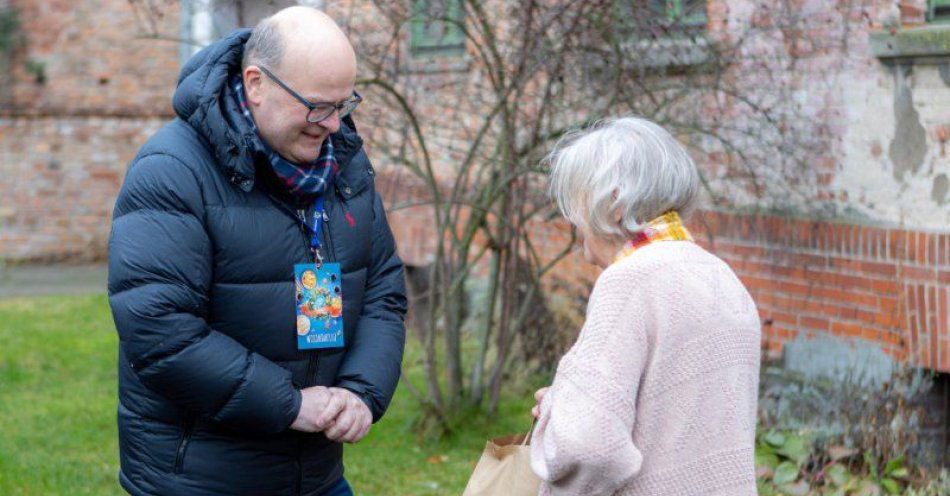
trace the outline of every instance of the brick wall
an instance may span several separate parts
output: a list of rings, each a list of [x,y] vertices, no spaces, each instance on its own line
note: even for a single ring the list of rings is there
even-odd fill
[[[179,42],[169,40],[148,39],[149,22],[134,10],[129,0],[70,1],[64,0],[40,1],[14,0],[9,4],[20,12],[21,32],[26,38],[26,44],[15,54],[12,64],[14,79],[11,86],[0,92],[0,111],[7,115],[102,116],[171,116],[171,98],[177,78],[179,65]],[[166,33],[179,33],[177,9],[172,8],[163,13],[158,29]],[[29,61],[41,65],[47,79],[41,85],[25,67]]]
[[[16,261],[100,260],[104,258],[112,208],[127,165],[143,142],[163,124],[163,118],[75,117],[68,118],[36,117],[0,118],[0,164],[4,165],[0,178],[0,258]]]
[[[948,310],[950,300],[950,234],[763,215],[739,214],[706,211],[694,224],[694,231],[703,244],[730,264],[749,289],[759,308],[763,323],[763,338],[770,352],[780,352],[782,344],[803,334],[807,337],[819,332],[872,341],[893,357],[935,370],[950,371]]]
[[[910,26],[922,24],[926,1],[857,0],[846,2],[797,0],[784,4],[746,0],[708,0],[711,34],[725,39],[755,31],[742,46],[742,56],[731,73],[744,94],[775,103],[776,114],[787,120],[783,126],[799,146],[778,153],[757,146],[758,134],[742,151],[755,158],[752,175],[760,192],[742,188],[751,181],[736,171],[734,154],[700,143],[697,159],[713,189],[713,204],[721,208],[698,216],[692,227],[700,242],[729,263],[746,284],[762,311],[764,346],[776,356],[787,341],[821,332],[875,343],[893,357],[948,372],[950,241],[946,221],[950,204],[932,199],[931,184],[950,165],[933,131],[950,119],[943,102],[950,94],[933,66],[915,65],[915,81],[898,81],[893,71],[870,53],[868,33],[894,23]],[[912,109],[925,132],[926,166],[902,177],[891,155],[908,124],[893,117],[906,110],[898,106],[898,90],[903,83],[912,85]],[[426,264],[433,240],[426,207],[392,214],[402,255],[411,263]],[[589,285],[599,272],[574,253],[559,265],[552,276]],[[561,221],[534,226],[533,237],[550,255],[567,243],[569,231]],[[776,211],[816,212],[813,219],[734,213],[749,205],[772,205]],[[739,126],[748,124],[740,108],[715,109]],[[436,86],[452,75],[420,76],[419,86]],[[386,191],[397,203],[407,201],[407,188],[403,185]]]
[[[13,80],[0,91],[0,255],[7,260],[103,259],[111,208],[127,163],[141,144],[171,113],[169,102],[178,69],[179,43],[144,38],[141,12],[136,13],[128,0],[76,1],[0,1],[20,9],[28,44],[14,56]],[[879,191],[907,191],[901,216],[930,211],[907,229],[707,210],[692,226],[700,241],[732,265],[751,291],[762,311],[765,345],[775,354],[790,338],[822,332],[876,342],[891,355],[948,372],[949,233],[913,229],[913,225],[937,225],[948,206],[931,206],[929,196],[888,181],[878,181]],[[887,180],[887,130],[894,126],[893,109],[873,102],[893,102],[892,77],[867,51],[867,31],[880,27],[891,4],[883,0],[858,0],[836,4],[811,0],[792,2],[805,17],[791,27],[775,28],[780,12],[747,0],[709,0],[710,31],[728,37],[729,31],[754,26],[772,33],[744,52],[746,64],[735,73],[753,91],[770,91],[801,107],[790,125],[815,141],[808,149],[805,200],[874,203],[877,207],[866,211],[868,224],[896,222],[885,206],[898,203],[855,180],[840,180],[850,168],[863,178],[878,167]],[[457,160],[456,137],[443,122],[479,109],[443,105],[471,82],[465,70],[470,60],[437,59],[407,62],[419,92],[428,100],[429,126],[435,128],[432,153],[441,168]],[[329,2],[328,9],[351,33],[362,57],[382,56],[391,33],[371,29],[379,14],[370,1]],[[394,211],[390,216],[404,258],[414,265],[428,264],[434,244],[426,206]],[[400,130],[400,125],[370,101],[359,113],[368,151],[380,169],[386,169],[384,135]],[[949,118],[938,104],[947,90],[937,86],[915,94],[927,130]],[[390,206],[424,196],[418,187],[384,173],[378,178]],[[555,277],[590,286],[598,271],[581,261],[576,251],[557,267]],[[550,253],[560,250],[570,238],[563,221],[534,226],[535,241]],[[730,181],[730,156],[714,150],[699,160],[713,183]],[[157,20],[156,32],[177,34],[179,19],[173,1]],[[912,0],[899,5],[904,24],[921,23],[924,0]],[[930,134],[926,145],[933,156],[928,174],[937,174],[948,165]],[[43,64],[47,79],[42,85],[24,67],[27,59]],[[740,206],[742,193],[725,185],[720,192]],[[762,177],[775,183],[763,156]],[[870,159],[854,151],[866,143]],[[864,90],[845,91],[856,84]]]
[[[172,116],[171,101],[179,66],[179,43],[145,38],[145,27],[128,0],[105,0],[92,2],[12,0],[6,4],[17,9],[26,43],[9,58],[12,75],[0,90],[0,216],[0,261],[104,260],[112,207],[127,165],[139,147],[165,121]],[[173,8],[162,17],[163,28],[177,30],[177,14]],[[40,65],[45,76],[42,82],[26,69],[27,61]]]
[[[803,335],[808,338],[818,333],[872,342],[895,359],[950,373],[950,234],[809,219],[705,210],[696,214],[689,225],[698,243],[728,263],[746,285],[758,307],[763,327],[763,345],[772,357],[780,356],[784,343]],[[426,206],[390,214],[401,256],[411,265],[429,264],[434,232]],[[548,277],[577,283],[579,292],[587,292],[600,270],[584,262],[580,250],[576,248]],[[570,242],[570,229],[564,220],[536,224],[532,231],[533,242],[550,258]]]

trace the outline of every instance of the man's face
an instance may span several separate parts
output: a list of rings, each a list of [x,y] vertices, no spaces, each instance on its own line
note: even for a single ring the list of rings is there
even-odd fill
[[[311,162],[318,158],[321,145],[327,136],[338,131],[340,124],[339,114],[336,110],[327,118],[317,123],[307,123],[308,108],[255,66],[250,66],[243,71],[252,113],[260,134],[270,147],[287,160],[299,164]],[[353,95],[354,69],[349,67],[322,67],[305,63],[292,63],[289,56],[278,68],[267,67],[271,72],[294,91],[312,103],[328,102],[339,103]]]

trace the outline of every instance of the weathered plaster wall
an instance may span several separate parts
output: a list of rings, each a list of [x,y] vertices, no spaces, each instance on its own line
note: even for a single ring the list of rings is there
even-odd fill
[[[854,77],[852,86],[842,90],[849,125],[842,140],[839,168],[832,186],[841,204],[873,220],[893,224],[941,230],[950,226],[950,200],[948,196],[950,161],[946,148],[947,131],[950,126],[950,87],[940,74],[940,66],[932,64],[883,63],[875,61],[878,65],[866,78]]]

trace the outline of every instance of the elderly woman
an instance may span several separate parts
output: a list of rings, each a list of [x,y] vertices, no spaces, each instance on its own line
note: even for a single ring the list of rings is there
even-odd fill
[[[572,495],[755,495],[754,442],[761,330],[755,305],[741,282],[724,262],[695,244],[680,218],[692,211],[698,196],[698,171],[682,146],[660,126],[637,117],[608,121],[562,141],[552,156],[552,194],[565,217],[577,227],[583,238],[584,258],[604,269],[594,285],[584,325],[575,344],[561,360],[551,387],[539,390],[534,414],[538,419],[531,446],[531,466],[542,480],[541,494]]]

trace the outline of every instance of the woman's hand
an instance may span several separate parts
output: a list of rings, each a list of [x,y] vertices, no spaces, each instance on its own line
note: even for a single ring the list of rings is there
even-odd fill
[[[545,395],[548,391],[550,387],[544,387],[536,391],[535,395],[536,403],[531,412],[532,416],[536,419],[540,417],[540,406],[543,399]]]

